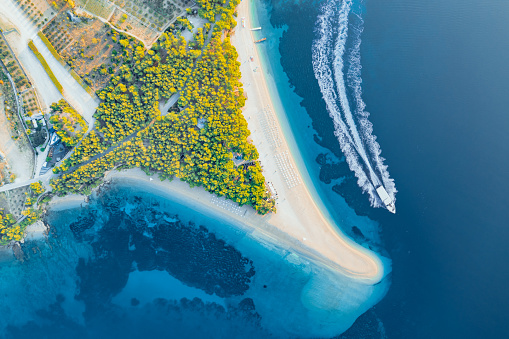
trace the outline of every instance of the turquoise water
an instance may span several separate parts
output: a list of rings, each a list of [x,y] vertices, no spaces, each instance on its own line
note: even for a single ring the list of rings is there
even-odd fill
[[[278,115],[303,177],[323,211],[347,236],[391,259],[383,261],[391,272],[378,286],[369,286],[335,274],[263,238],[252,230],[244,230],[180,204],[177,197],[167,199],[124,183],[110,187],[92,200],[88,208],[50,213],[51,234],[48,241],[24,244],[25,262],[1,262],[0,330],[8,337],[121,337],[162,336],[203,338],[329,337],[360,338],[507,337],[509,296],[507,291],[508,221],[505,172],[509,165],[507,154],[509,120],[506,113],[509,48],[504,35],[509,31],[509,9],[506,2],[388,0],[383,2],[299,1],[256,0],[252,9],[253,26],[261,26],[266,42],[258,45],[269,84]],[[389,188],[396,199],[396,216],[379,207],[362,175],[370,176],[369,166]],[[335,104],[346,127],[350,126],[345,112],[350,109],[361,141],[357,145],[350,127],[350,138],[333,123]],[[361,129],[362,114],[364,102],[385,161],[380,160],[368,129]],[[328,89],[318,66],[328,67],[333,76],[340,74],[342,64],[344,85],[337,76]],[[315,53],[323,46],[329,61],[321,64]],[[366,157],[352,158],[348,144]],[[324,95],[330,89],[336,96],[335,101]],[[329,45],[316,43],[329,36]]]
[[[138,337],[148,335],[200,338],[332,337],[344,331],[364,312],[383,297],[388,287],[386,280],[373,287],[333,272],[267,240],[254,230],[244,230],[182,205],[177,197],[163,197],[127,182],[119,182],[105,187],[82,208],[49,212],[46,221],[52,226],[48,241],[28,242],[21,247],[27,255],[24,262],[5,262],[0,266],[2,294],[0,305],[5,316],[0,321],[0,326],[8,338],[27,338],[37,336],[64,337],[71,335],[79,337]]]
[[[224,300],[216,295],[210,295],[198,288],[190,287],[186,285],[166,272],[157,270],[143,271],[137,270],[129,273],[129,277],[127,283],[119,294],[115,295],[112,300],[112,303],[124,307],[133,306],[133,303],[139,305],[138,303],[145,304],[149,303],[158,298],[177,300],[184,298],[191,300],[198,298],[207,303],[214,303],[226,307]]]
[[[384,253],[380,235],[379,224],[375,221],[355,212],[353,208],[349,207],[344,197],[336,193],[331,187],[338,187],[344,180],[343,176],[326,173],[346,173],[348,169],[341,154],[336,154],[326,147],[314,127],[315,123],[307,113],[305,103],[289,80],[282,65],[283,61],[281,57],[279,40],[284,43],[288,28],[285,24],[277,25],[272,24],[270,19],[274,17],[273,7],[264,1],[253,1],[251,8],[251,18],[253,27],[261,26],[263,30],[255,32],[255,38],[267,37],[267,43],[257,45],[263,65],[262,70],[266,75],[273,103],[284,133],[287,139],[300,171],[315,200],[334,225],[339,225],[338,232],[344,232],[366,247]],[[303,48],[292,49],[288,52],[291,63],[301,71],[300,63],[303,56],[311,52]],[[312,80],[303,75],[303,79],[306,83],[306,91],[314,86]],[[304,25],[306,17],[299,12],[295,20]],[[289,2],[277,3],[278,8],[290,9]],[[321,123],[331,127],[330,119]],[[387,260],[387,271],[390,271],[390,264]],[[306,6],[317,4],[309,2]],[[281,59],[281,63],[274,62]],[[322,103],[318,98],[317,102]]]
[[[283,246],[268,240],[255,230],[239,228],[201,210],[197,211],[182,205],[177,197],[164,197],[128,182],[106,186],[84,208],[49,212],[46,222],[52,227],[48,241],[25,243],[22,247],[26,257],[24,262],[5,262],[0,265],[2,293],[0,308],[7,316],[0,319],[0,331],[11,338],[53,337],[122,337],[163,336],[201,338],[334,337],[346,331],[356,319],[383,298],[389,287],[390,276],[374,286],[341,275],[299,256]],[[252,9],[253,22],[259,19],[269,43],[261,45],[262,69],[268,77],[277,113],[307,186],[325,214],[338,228],[338,232],[346,233],[365,247],[384,253],[378,222],[356,212],[344,198],[330,188],[342,186],[344,179],[339,176],[323,179],[322,170],[327,167],[333,172],[349,170],[343,165],[337,165],[343,157],[316,143],[310,142],[315,136],[314,123],[300,104],[281,65],[272,61],[281,59],[278,42],[285,29],[270,28],[268,8],[258,1]],[[380,328],[380,319],[369,313],[370,330]],[[383,258],[385,273],[390,273],[390,260]]]

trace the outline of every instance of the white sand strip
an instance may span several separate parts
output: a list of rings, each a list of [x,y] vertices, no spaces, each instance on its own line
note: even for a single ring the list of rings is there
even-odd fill
[[[248,98],[244,112],[252,133],[251,137],[259,152],[266,180],[272,183],[278,193],[277,213],[268,217],[268,223],[297,239],[304,244],[340,266],[344,272],[373,281],[379,281],[383,276],[383,265],[376,254],[355,243],[344,235],[339,233],[326,219],[312,198],[307,188],[303,183],[297,166],[280,127],[267,129],[278,119],[270,97],[264,74],[258,53],[255,47],[253,33],[249,29],[250,19],[244,29],[241,24],[240,17],[250,18],[249,0],[243,0],[237,9],[239,21],[232,41],[236,48],[241,62],[242,79]]]

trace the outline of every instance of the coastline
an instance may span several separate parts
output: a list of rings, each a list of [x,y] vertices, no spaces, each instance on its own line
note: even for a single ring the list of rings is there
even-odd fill
[[[317,132],[310,132],[310,127],[313,123],[302,103],[303,98],[296,93],[287,74],[280,63],[271,63],[270,60],[280,60],[283,56],[279,50],[280,40],[288,29],[287,27],[273,28],[270,19],[269,9],[261,7],[261,0],[251,0],[249,4],[249,22],[253,26],[262,27],[262,30],[253,33],[254,37],[267,36],[270,40],[265,43],[256,45],[261,68],[265,75],[266,84],[282,131],[301,175],[310,194],[327,221],[335,227],[338,220],[348,225],[359,225],[368,222],[377,223],[373,221],[361,219],[354,210],[349,208],[345,201],[332,191],[330,186],[317,179],[320,175],[320,167],[316,162],[316,155],[321,153],[328,154],[329,150],[317,144],[314,140]],[[336,231],[347,237],[343,228],[336,227]],[[376,224],[369,227],[375,228]]]
[[[248,98],[243,113],[248,123],[252,141],[259,151],[264,176],[278,194],[277,203],[277,212],[264,216],[258,215],[253,209],[246,206],[240,207],[234,203],[210,194],[200,187],[190,188],[188,184],[178,180],[160,182],[159,178],[150,177],[138,168],[120,172],[114,171],[106,173],[104,180],[123,181],[146,190],[155,192],[206,214],[211,214],[263,239],[309,258],[345,275],[372,284],[380,282],[386,273],[381,258],[371,251],[354,242],[339,231],[331,221],[330,216],[323,212],[314,200],[309,188],[305,184],[301,174],[302,168],[298,167],[287,141],[288,136],[280,132],[281,124],[277,116],[273,114],[275,110],[264,73],[256,70],[259,66],[259,55],[255,46],[252,32],[241,25],[241,16],[249,17],[249,1],[242,1],[237,8],[239,14],[237,27],[231,43],[236,47],[241,64],[242,81]],[[50,209],[59,210],[78,207],[85,201],[79,195],[58,199],[51,202]],[[273,123],[272,130],[267,129],[266,123]]]
[[[152,180],[142,171],[109,172],[104,180],[123,178],[135,182],[149,182],[144,188],[155,187],[161,193],[170,193],[185,198],[186,203],[198,209],[203,209],[244,228],[253,233],[258,232],[276,244],[282,243],[290,249],[316,260],[349,276],[371,283],[378,283],[386,274],[381,258],[371,251],[359,245],[347,237],[335,226],[329,214],[322,209],[314,187],[307,185],[304,176],[310,177],[303,165],[298,166],[296,162],[302,162],[290,130],[280,128],[284,124],[289,124],[278,116],[265,74],[257,69],[264,66],[254,42],[253,32],[241,25],[241,16],[251,17],[249,0],[240,3],[238,7],[238,24],[231,41],[239,55],[244,89],[248,99],[243,111],[251,133],[250,137],[259,152],[265,178],[277,193],[277,213],[264,216],[257,215],[253,208],[234,206],[235,204],[222,198],[218,198],[202,189],[191,188],[185,183],[178,181],[160,183],[160,179]],[[64,198],[55,197],[49,204],[49,209],[58,210],[77,208],[85,204],[88,198],[78,195],[72,195]],[[281,102],[277,100],[277,105],[281,106]]]
[[[280,146],[271,145],[271,139],[263,125],[263,121],[267,119],[262,111],[263,107],[269,107],[271,112],[277,113],[266,78],[265,72],[256,70],[265,65],[260,60],[260,53],[254,43],[255,39],[248,27],[242,27],[240,17],[247,17],[249,25],[252,14],[249,7],[254,5],[249,0],[241,2],[237,8],[239,20],[235,33],[232,38],[232,44],[236,47],[241,65],[242,81],[248,97],[244,111],[251,133],[251,137],[260,154],[260,159],[264,169],[264,174],[268,182],[272,182],[281,197],[278,201],[276,214],[271,216],[271,223],[310,247],[315,249],[358,277],[368,277],[373,281],[379,281],[386,273],[380,258],[374,253],[349,239],[334,225],[331,217],[315,199],[317,194],[313,187],[309,188],[305,183],[311,180],[299,180],[303,183],[289,188],[274,157],[286,151],[291,166],[297,170],[296,174],[302,178],[309,175],[302,164],[298,167],[296,159],[300,159],[294,147],[290,147],[287,139],[295,143],[291,138],[291,131],[281,128],[282,124],[280,114],[271,114],[276,121],[280,136]],[[254,61],[249,61],[252,55]]]
[[[164,197],[205,215],[225,222],[261,241],[284,249],[291,252],[297,253],[309,260],[350,277],[363,281],[369,284],[377,284],[383,277],[383,269],[377,270],[374,275],[350,268],[343,266],[344,262],[339,262],[326,251],[321,251],[319,246],[326,246],[340,237],[330,228],[331,234],[323,234],[322,241],[317,241],[304,243],[300,241],[287,231],[287,225],[274,222],[274,215],[260,216],[251,208],[247,206],[240,207],[240,212],[233,212],[228,208],[234,203],[224,198],[219,198],[206,191],[201,187],[191,187],[181,180],[163,181],[156,177],[148,176],[140,168],[127,170],[108,172],[104,178],[105,182],[113,182],[122,184]],[[68,198],[54,197],[47,208],[54,211],[77,208],[86,202],[87,197],[80,195],[73,195]],[[353,261],[354,266],[360,261]],[[292,209],[286,212],[293,213]],[[363,256],[361,251],[361,258],[368,256]]]
[[[280,89],[277,82],[282,74],[278,74],[277,65],[271,64],[270,59],[274,55],[269,55],[269,49],[274,48],[270,46],[266,47],[265,43],[256,45],[255,48],[267,91],[281,130],[299,173],[305,185],[313,200],[325,218],[331,225],[336,226],[333,215],[330,212],[321,196],[316,189],[319,183],[314,181],[304,159],[302,147],[307,145],[300,144],[295,136],[297,132],[292,129],[292,123],[287,113],[288,109],[299,111],[299,115],[309,124],[313,122],[307,117],[305,108],[299,105],[288,107],[290,103],[286,99],[285,103],[283,97],[287,93],[280,93]],[[249,19],[247,23],[254,27],[263,27],[260,33],[266,27],[265,24],[270,25],[270,22],[262,23],[259,16],[256,0],[249,0],[248,11]],[[296,102],[303,99],[293,92],[292,100]],[[282,33],[276,37],[280,39],[286,28],[279,28],[274,31]],[[334,229],[342,236],[346,236],[338,226]],[[256,33],[252,33],[252,41],[257,40]],[[269,36],[273,36],[274,32],[269,32]],[[288,77],[283,79],[289,81]],[[264,36],[266,34],[258,34]],[[285,76],[287,75],[281,70]],[[276,80],[276,73],[278,78]]]
[[[240,212],[232,212],[228,206],[238,206],[223,197],[219,198],[200,187],[191,187],[185,182],[176,179],[172,181],[161,181],[158,177],[148,176],[140,168],[108,172],[105,177],[106,182],[118,183],[166,198],[171,201],[176,202],[200,213],[205,216],[220,220],[258,240],[268,245],[277,247],[296,254],[327,268],[334,271],[338,271],[350,277],[355,278],[374,284],[381,280],[376,277],[362,276],[346,269],[333,260],[314,248],[307,246],[287,232],[281,225],[272,223],[271,216],[260,216],[253,208],[246,206],[240,207]],[[57,209],[65,209],[69,206],[79,207],[76,203],[69,203],[63,201],[55,203]]]
[[[83,207],[83,204],[88,204],[88,197],[83,195],[73,194],[69,194],[64,197],[60,197],[56,196],[52,197],[48,204],[48,209],[55,211],[59,211],[69,209],[79,208]]]
[[[241,208],[242,214],[236,214],[226,210],[223,204],[214,202],[217,198],[200,187],[190,188],[188,184],[180,180],[162,181],[156,176],[148,176],[139,168],[127,170],[108,172],[105,178],[105,184],[95,189],[91,201],[91,212],[97,211],[98,215],[102,216],[102,198],[95,195],[111,195],[115,201],[118,192],[122,200],[127,198],[126,213],[130,213],[132,205],[141,200],[162,212],[168,211],[171,219],[175,218],[193,224],[198,228],[203,225],[216,238],[234,247],[254,262],[256,273],[246,294],[225,299],[226,304],[236,304],[247,298],[252,299],[262,320],[262,327],[279,337],[285,338],[302,337],[332,337],[347,330],[359,315],[365,312],[382,298],[387,286],[385,278],[379,285],[349,274],[330,261],[300,244],[297,240],[268,223],[268,218],[257,215],[253,209],[245,206]],[[69,233],[67,217],[80,211],[70,210],[63,213],[55,227],[62,227]],[[285,302],[290,312],[282,312],[278,306]],[[64,200],[58,200],[55,205],[67,204]],[[221,197],[221,203],[231,202]]]

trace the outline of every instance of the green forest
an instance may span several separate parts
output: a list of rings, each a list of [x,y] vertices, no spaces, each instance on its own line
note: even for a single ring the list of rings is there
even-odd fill
[[[241,110],[246,100],[240,80],[240,72],[237,52],[230,42],[229,32],[235,25],[232,14],[239,0],[228,2],[214,1],[198,1],[200,8],[199,14],[212,23],[197,31],[193,41],[187,42],[179,33],[167,32],[148,50],[132,37],[124,35],[120,39],[123,64],[107,86],[96,94],[102,100],[94,116],[96,120],[94,130],[85,136],[70,158],[53,171],[61,174],[51,182],[52,189],[60,195],[83,192],[98,184],[106,171],[116,168],[128,168],[139,167],[148,173],[158,173],[162,180],[177,178],[186,182],[191,186],[202,186],[208,191],[219,196],[224,196],[242,205],[249,205],[262,215],[275,210],[275,202],[267,192],[256,148],[248,141],[249,131]],[[174,95],[179,99],[168,112],[159,112],[159,102],[165,102]],[[245,164],[238,167],[233,162],[233,154],[240,154]]]
[[[57,103],[53,103],[51,106],[51,116],[50,121],[58,136],[61,138],[62,142],[68,146],[75,146],[83,136],[87,129],[87,124],[80,114],[78,114],[63,98]]]

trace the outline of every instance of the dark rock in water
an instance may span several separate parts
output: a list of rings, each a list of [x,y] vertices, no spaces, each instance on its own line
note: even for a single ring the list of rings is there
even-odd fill
[[[75,297],[86,302],[88,315],[101,308],[105,300],[109,300],[123,289],[132,270],[145,271],[158,270],[167,272],[187,285],[221,297],[226,297],[243,295],[248,289],[251,279],[255,274],[253,261],[245,257],[236,249],[212,233],[204,226],[182,222],[162,209],[157,200],[119,190],[112,190],[100,196],[98,205],[92,204],[81,211],[81,215],[70,226],[77,240],[89,242],[92,246],[94,255],[89,261],[81,259],[76,270],[80,279],[79,294]]]
[[[372,309],[359,317],[352,326],[352,327],[342,334],[336,338],[341,339],[355,339],[359,338],[368,339],[377,339],[386,337],[384,328],[383,324],[376,314],[374,310]]]
[[[24,261],[25,255],[19,243],[18,244],[17,242],[13,244],[12,248],[14,255],[16,259],[22,262]]]
[[[333,180],[341,178],[351,173],[347,164],[346,161],[333,161],[330,154],[320,153],[315,160],[320,166],[320,170],[319,177],[321,181],[329,185]]]
[[[125,287],[133,271],[163,270],[186,285],[223,298],[243,295],[249,288],[252,279],[256,273],[253,261],[246,257],[234,247],[209,231],[206,226],[183,222],[163,207],[167,205],[163,199],[126,188],[112,185],[91,199],[91,203],[78,211],[79,215],[54,212],[51,218],[62,220],[62,227],[69,227],[75,242],[85,244],[87,249],[92,249],[86,256],[77,258],[75,299],[84,305],[83,322],[79,324],[62,314],[62,305],[66,304],[60,297],[50,309],[41,310],[39,318],[21,327],[9,329],[7,337],[28,338],[46,333],[55,333],[55,337],[68,332],[72,338],[93,337],[135,337],[154,336],[182,338],[259,337],[270,337],[268,333],[261,329],[261,320],[252,299],[231,298],[241,302],[237,305],[232,301],[226,306],[196,298],[179,300],[155,299],[151,302],[130,296],[127,307],[119,306],[114,299]],[[50,235],[50,240],[56,240],[58,234]]]
[[[365,240],[365,237],[362,232],[357,226],[353,226],[352,228],[352,232],[356,239],[358,238],[360,240]]]
[[[86,214],[82,215],[79,216],[77,220],[69,225],[70,228],[76,238],[78,238],[80,235],[82,233],[93,226],[94,222],[94,217],[91,212]]]
[[[60,294],[56,296],[56,302],[48,306],[48,309],[37,310],[37,319],[31,321],[21,327],[8,326],[6,332],[7,333],[2,333],[2,337],[9,338],[23,339],[24,338],[65,338],[82,339],[89,338],[85,328],[68,317],[61,304],[66,300],[64,296]]]
[[[239,309],[241,309],[247,311],[254,311],[255,309],[254,301],[250,298],[244,298],[239,304]]]
[[[355,210],[356,214],[360,216],[368,216],[373,219],[373,213],[374,209],[370,205],[369,199],[357,189],[351,189],[357,187],[357,179],[353,174],[349,174],[341,184],[332,186],[332,189],[334,192],[342,196],[350,207]]]

